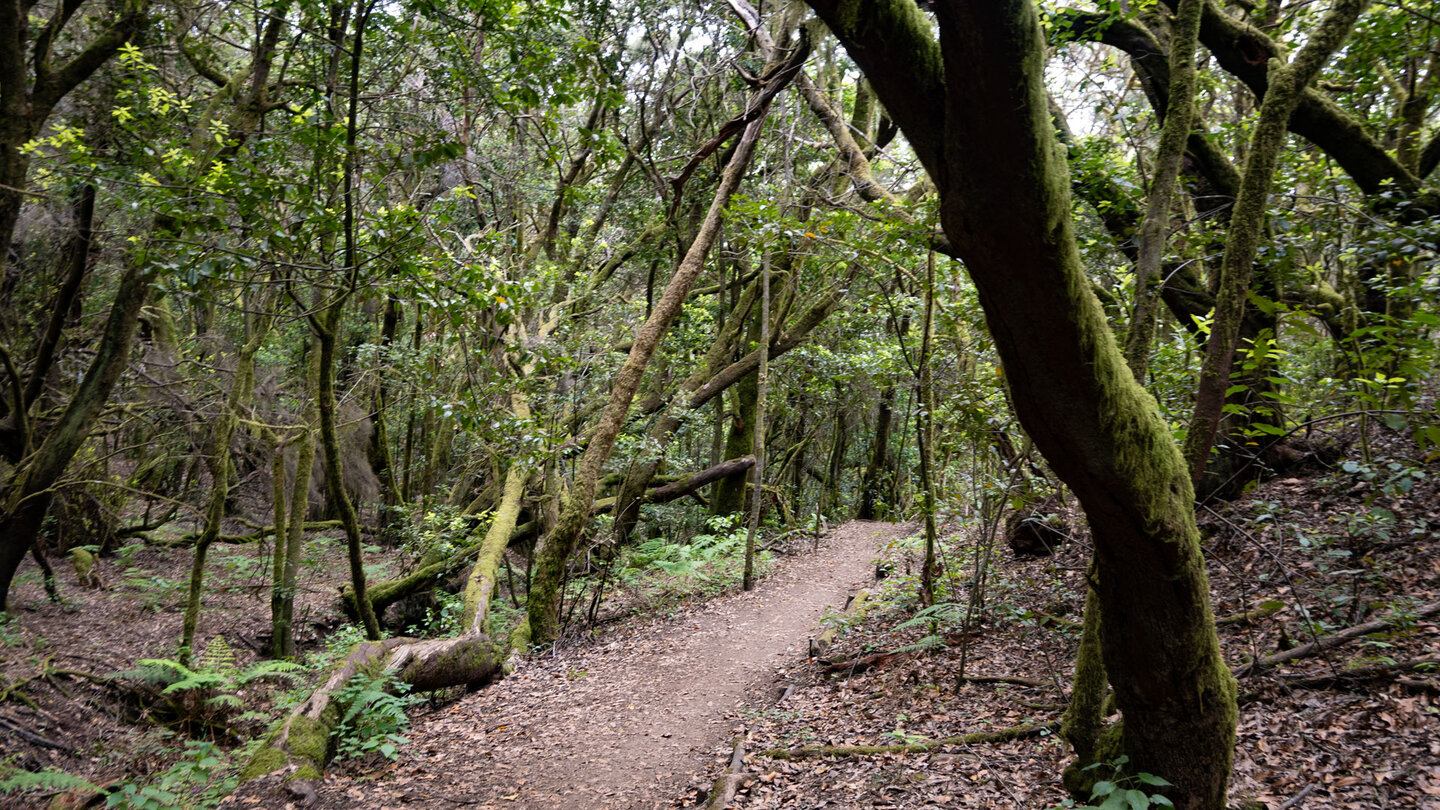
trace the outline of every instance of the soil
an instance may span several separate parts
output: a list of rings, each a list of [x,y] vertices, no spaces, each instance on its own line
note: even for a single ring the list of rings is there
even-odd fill
[[[911,530],[899,524],[854,522],[839,527],[811,553],[779,559],[755,591],[724,596],[647,623],[618,628],[598,638],[527,659],[513,675],[448,707],[417,719],[407,735],[412,743],[382,773],[328,778],[320,792],[321,808],[443,807],[566,808],[617,810],[672,807],[677,796],[724,751],[738,730],[733,716],[749,702],[764,702],[770,684],[807,660],[809,639],[819,634],[825,613],[842,609],[850,595],[875,579],[877,550],[886,542]]]

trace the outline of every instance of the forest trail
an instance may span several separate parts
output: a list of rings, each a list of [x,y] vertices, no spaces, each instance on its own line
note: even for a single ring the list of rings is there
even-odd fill
[[[553,655],[529,659],[510,677],[415,722],[397,763],[382,778],[364,782],[343,778],[327,780],[320,792],[322,808],[447,807],[606,810],[671,807],[692,779],[727,753],[736,709],[771,681],[775,671],[802,663],[826,607],[840,609],[850,594],[873,581],[877,551],[884,542],[908,531],[907,525],[856,521],[837,527],[814,552],[775,560],[771,573],[755,591],[713,599],[671,618],[632,628],[601,644],[562,648]]]

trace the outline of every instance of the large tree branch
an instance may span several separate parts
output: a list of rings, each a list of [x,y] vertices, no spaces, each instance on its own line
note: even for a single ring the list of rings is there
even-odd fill
[[[35,111],[49,111],[67,94],[91,75],[138,32],[147,15],[148,2],[130,2],[123,16],[100,33],[85,48],[52,74],[48,69],[42,73],[38,69],[32,96],[32,104]]]
[[[1419,180],[1405,169],[1363,125],[1322,92],[1310,87],[1304,94],[1288,122],[1289,130],[1310,140],[1336,160],[1363,192],[1376,193],[1388,179],[1410,191],[1419,189]],[[1263,98],[1269,85],[1266,64],[1282,54],[1272,39],[1256,28],[1229,16],[1207,0],[1200,35],[1201,42],[1216,58],[1223,68],[1246,84],[1259,100]],[[1133,22],[1075,10],[1060,12],[1076,35],[1092,37],[1131,56],[1148,91],[1168,95],[1169,74],[1166,53],[1148,30]],[[1151,98],[1161,110],[1165,102]],[[1173,8],[1179,0],[1165,0]],[[1191,139],[1192,154],[1197,143]]]

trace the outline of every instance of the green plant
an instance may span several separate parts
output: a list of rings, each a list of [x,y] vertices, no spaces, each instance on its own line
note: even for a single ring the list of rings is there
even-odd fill
[[[410,725],[406,709],[420,700],[417,696],[408,695],[409,686],[388,671],[375,675],[360,673],[353,677],[337,695],[337,701],[346,708],[333,733],[337,759],[353,758],[375,753],[392,760],[398,756],[398,747],[409,741],[400,734]]]
[[[678,543],[662,538],[652,539],[638,545],[626,553],[619,566],[624,584],[639,585],[662,576],[679,580],[679,589],[671,586],[672,590],[686,591],[690,585],[697,583],[703,588],[723,589],[738,582],[746,538],[746,531],[738,516],[716,516],[707,521],[707,532],[695,535],[688,543]],[[756,558],[762,572],[769,563],[769,553],[763,552]]]
[[[228,734],[235,723],[264,718],[262,714],[240,713],[244,705],[237,693],[245,686],[266,679],[294,679],[295,673],[303,669],[300,665],[283,661],[262,661],[242,669],[237,665],[233,651],[222,636],[216,636],[190,666],[170,659],[141,659],[135,669],[115,673],[115,677],[162,687],[156,697],[155,706],[175,724],[191,733],[206,732]]]
[[[941,648],[946,646],[942,632],[942,628],[959,630],[965,622],[966,605],[956,602],[941,602],[918,611],[912,618],[896,626],[896,631],[918,626],[927,626],[931,632],[912,644],[905,646],[896,651],[926,650]]]
[[[107,797],[106,806],[123,810],[196,810],[214,807],[233,790],[237,781],[235,768],[223,750],[210,741],[185,741],[185,750],[181,758],[154,781],[147,784],[126,781],[117,786]]]
[[[1091,789],[1090,804],[1078,805],[1068,799],[1062,806],[1079,810],[1143,810],[1150,807],[1173,807],[1171,800],[1161,794],[1147,792],[1144,788],[1162,788],[1173,784],[1161,777],[1144,772],[1129,774],[1123,770],[1129,760],[1128,756],[1122,755],[1107,763],[1094,763],[1085,767],[1087,771],[1107,767],[1113,771],[1111,779],[1097,781]]]
[[[75,790],[101,792],[99,788],[89,781],[62,771],[50,769],[38,771],[28,771],[19,769],[7,763],[0,766],[0,775],[5,776],[0,781],[0,795],[8,795],[33,791],[50,793]]]
[[[14,616],[9,613],[0,613],[0,647],[13,647],[23,643],[23,634]]]

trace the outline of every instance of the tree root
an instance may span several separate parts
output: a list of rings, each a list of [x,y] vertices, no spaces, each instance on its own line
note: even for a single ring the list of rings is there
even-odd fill
[[[711,790],[710,797],[705,806],[707,810],[725,810],[733,800],[744,778],[743,768],[744,750],[744,737],[740,736],[735,738],[731,760],[727,770],[717,778]]]
[[[1320,675],[1289,675],[1283,677],[1288,686],[1304,688],[1320,688],[1356,684],[1396,675],[1395,682],[1408,687],[1431,691],[1436,691],[1438,687],[1432,682],[1416,679],[1397,677],[1425,667],[1435,668],[1440,665],[1440,658],[1432,657],[1391,663],[1383,663]]]
[[[831,757],[865,756],[889,754],[926,753],[947,747],[1006,742],[1054,732],[1059,728],[1058,720],[1041,724],[1027,724],[989,732],[978,732],[967,735],[893,745],[827,746],[770,749],[757,752],[757,756],[773,759],[792,760]]]
[[[1282,602],[1274,601],[1268,601],[1253,609],[1216,618],[1215,622],[1217,626],[1232,625],[1246,625],[1254,623],[1273,614],[1285,606]]]

